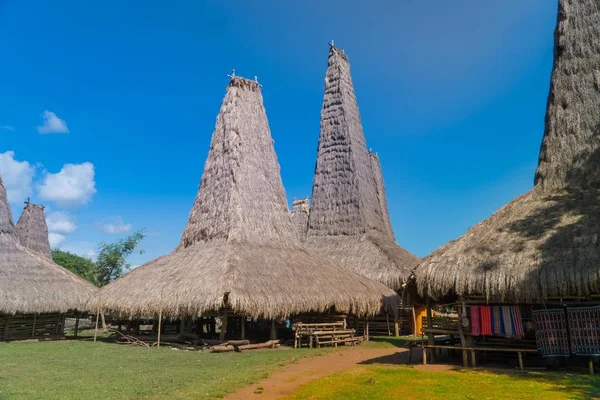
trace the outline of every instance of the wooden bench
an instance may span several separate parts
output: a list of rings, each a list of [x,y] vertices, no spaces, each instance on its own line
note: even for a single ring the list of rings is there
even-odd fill
[[[304,341],[309,348],[315,346],[318,348],[324,345],[332,345],[336,347],[340,344],[348,344],[352,345],[360,344],[364,340],[364,336],[356,336],[356,329],[347,329],[344,321],[339,322],[321,323],[296,323],[293,327],[295,334],[294,348],[298,348],[302,347]]]
[[[475,355],[477,351],[504,352],[513,352],[518,354],[519,367],[522,372],[524,368],[523,363],[523,353],[538,353],[538,349],[522,348],[492,347],[486,347],[472,346],[470,347],[454,345],[438,345],[422,344],[423,352],[423,364],[427,365],[427,349],[450,349],[455,350],[470,351],[471,355],[471,362],[473,367],[477,367],[476,357]],[[467,367],[468,361],[463,357],[464,366]]]

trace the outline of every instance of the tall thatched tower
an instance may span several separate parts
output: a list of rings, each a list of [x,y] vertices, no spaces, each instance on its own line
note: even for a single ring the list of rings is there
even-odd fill
[[[28,203],[24,209],[22,214],[17,223],[16,228],[16,234],[21,244],[25,247],[36,253],[49,258],[52,258],[48,235],[48,229],[44,213],[44,206]]]
[[[306,245],[317,253],[339,262],[349,269],[398,290],[418,262],[418,258],[396,244],[388,214],[382,175],[378,157],[369,153],[367,147],[353,85],[348,58],[345,52],[331,44],[329,53],[321,115],[321,125],[313,187],[311,209]]]
[[[552,297],[586,296],[600,293],[600,145],[600,7],[597,0],[560,0],[555,35],[554,62],[547,105],[545,125],[534,189],[510,202],[487,219],[472,227],[461,237],[443,246],[426,258],[415,272],[421,292],[435,298],[451,294],[467,296],[472,295],[484,295],[490,299],[518,302],[540,302]]]

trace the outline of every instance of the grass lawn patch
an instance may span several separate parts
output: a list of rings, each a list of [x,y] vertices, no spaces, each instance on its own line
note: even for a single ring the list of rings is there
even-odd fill
[[[571,375],[551,373],[519,373],[511,371],[497,373],[484,371],[465,370],[451,371],[436,371],[407,366],[360,366],[301,386],[289,400],[310,400],[323,399],[332,400],[392,399],[429,400],[478,399],[542,399],[549,400],[572,399],[590,399],[600,397],[600,379],[584,375]]]
[[[27,399],[87,399],[212,399],[221,397],[238,389],[266,377],[273,369],[296,361],[305,356],[322,354],[324,350],[257,350],[240,353],[213,354],[205,352],[173,350],[168,347],[149,350],[144,348],[98,342],[77,341],[16,343],[0,344],[0,400]]]

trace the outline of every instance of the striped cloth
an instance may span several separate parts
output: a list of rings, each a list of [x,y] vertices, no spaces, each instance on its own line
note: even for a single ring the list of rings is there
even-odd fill
[[[491,315],[490,306],[481,306],[479,307],[480,313],[481,335],[491,336],[492,334],[492,330]]]
[[[505,336],[508,338],[513,338],[515,337],[514,328],[514,323],[512,318],[511,307],[509,306],[502,306],[501,308],[502,318],[503,316],[504,330]]]
[[[521,339],[525,336],[520,307],[518,306],[511,306],[511,311],[512,319],[514,330],[514,335],[516,339]]]
[[[502,331],[502,318],[500,312],[501,308],[497,306],[493,306],[491,307],[492,313],[492,329],[493,335],[500,336],[502,336],[503,332]]]
[[[481,334],[480,315],[479,306],[471,306],[470,309],[471,330],[471,334],[474,336],[478,336]]]

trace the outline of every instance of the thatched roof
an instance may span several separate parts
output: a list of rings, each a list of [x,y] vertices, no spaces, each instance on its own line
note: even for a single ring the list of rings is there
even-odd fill
[[[48,235],[48,229],[44,213],[44,206],[28,203],[24,209],[22,214],[17,223],[15,229],[16,235],[22,245],[32,251],[40,255],[50,258],[52,257],[51,252]]]
[[[126,316],[151,315],[161,311],[168,316],[198,315],[225,308],[256,318],[282,318],[295,313],[326,310],[334,307],[338,311],[365,314],[378,313],[382,306],[395,307],[401,299],[383,285],[347,271],[328,260],[312,255],[303,248],[297,238],[287,207],[286,197],[259,86],[256,82],[233,76],[230,82],[218,116],[198,193],[179,246],[174,252],[145,264],[104,287],[89,305]]]
[[[373,171],[375,182],[375,186],[384,222],[385,231],[391,240],[395,241],[394,233],[391,224],[387,203],[387,199],[384,182],[383,175],[379,158],[377,154],[370,151],[369,154]]]
[[[65,312],[69,310],[84,310],[86,302],[95,290],[93,286],[76,275],[56,264],[47,257],[31,251],[22,246],[15,235],[15,231],[4,185],[0,176],[0,312],[5,314],[26,313]],[[34,211],[32,216],[38,220],[37,211]]]
[[[308,221],[310,212],[310,208],[309,199],[299,199],[293,201],[293,207],[291,213],[292,222],[296,233],[298,238],[301,242],[305,242],[308,228]]]
[[[350,66],[347,55],[335,46],[330,47],[325,83],[325,93],[321,116],[321,127],[313,187],[307,244],[310,249],[337,262],[356,272],[385,284],[391,288],[398,290],[418,262],[418,258],[396,244],[391,229],[379,163],[374,167],[366,143],[350,73]]]
[[[463,236],[445,245],[427,257],[415,272],[420,291],[436,298],[449,294],[468,295],[484,295],[489,298],[510,301],[543,301],[549,297],[585,296],[600,292],[600,89],[600,8],[596,0],[560,0],[557,26],[555,32],[555,56],[547,107],[545,130],[533,189],[509,203],[486,220],[474,226]]]

